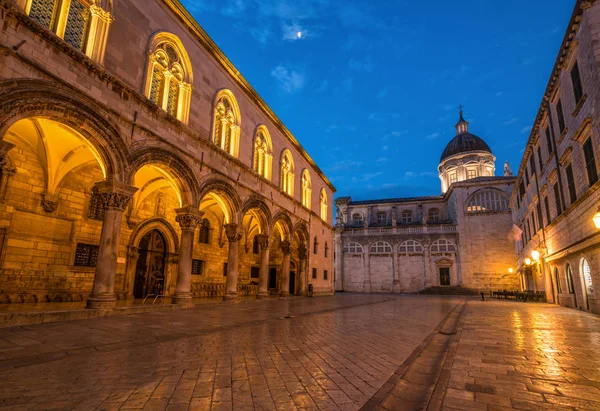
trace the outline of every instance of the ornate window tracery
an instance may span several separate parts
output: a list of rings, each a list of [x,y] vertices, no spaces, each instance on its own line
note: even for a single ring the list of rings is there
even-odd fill
[[[423,253],[423,249],[422,245],[418,242],[414,240],[407,240],[402,243],[399,247],[399,252],[402,253]]]
[[[392,248],[390,244],[386,242],[382,241],[379,241],[370,246],[370,253],[373,254],[387,254],[392,253]]]
[[[344,246],[344,253],[349,253],[360,254],[364,253],[363,248],[359,243],[354,242],[350,243],[349,243]]]
[[[328,205],[327,196],[326,192],[324,188],[321,189],[320,198],[320,216],[322,220],[327,221],[328,221],[327,215],[328,211]]]
[[[266,179],[271,181],[272,159],[272,155],[271,140],[266,127],[262,126],[257,131],[254,143],[254,155],[253,170]]]
[[[231,92],[227,90],[222,90],[217,96],[214,109],[213,130],[213,143],[224,151],[237,158],[239,155],[240,115],[236,100]]]
[[[182,122],[187,123],[189,116],[189,110],[191,95],[191,65],[188,57],[181,43],[176,36],[166,33],[161,33],[155,37],[154,44],[150,53],[150,57],[147,90],[147,97],[158,106]]]
[[[294,196],[294,165],[292,156],[290,151],[287,149],[282,153],[281,159],[281,163],[280,180],[281,188],[287,195]]]
[[[431,252],[456,252],[456,246],[452,241],[444,239],[437,239],[431,246]]]
[[[302,191],[302,203],[305,208],[311,209],[311,204],[312,186],[309,172],[306,168],[302,173],[301,181]]]
[[[470,213],[497,211],[509,211],[509,201],[507,197],[503,192],[496,190],[485,189],[476,192],[468,199],[467,206],[467,212]]]

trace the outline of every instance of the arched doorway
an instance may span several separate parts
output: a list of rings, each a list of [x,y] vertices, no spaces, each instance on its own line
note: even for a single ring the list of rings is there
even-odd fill
[[[150,294],[163,294],[165,286],[165,261],[167,249],[165,237],[158,230],[154,229],[146,234],[140,241],[138,248],[139,256],[136,267],[133,294],[135,298],[143,298]]]
[[[581,281],[583,289],[583,296],[585,303],[586,310],[590,310],[590,306],[589,299],[593,297],[593,286],[591,274],[591,270],[589,264],[585,258],[581,259],[580,267]]]

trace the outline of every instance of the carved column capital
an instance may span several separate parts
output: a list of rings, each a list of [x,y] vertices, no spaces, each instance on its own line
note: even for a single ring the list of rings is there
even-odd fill
[[[179,224],[182,229],[186,229],[195,230],[197,226],[202,220],[204,213],[192,207],[183,207],[175,210],[176,214],[176,220]]]
[[[306,260],[308,256],[308,251],[307,247],[303,246],[300,246],[298,250],[299,254],[299,259],[302,260]]]
[[[293,247],[292,247],[290,242],[288,241],[282,241],[281,244],[281,249],[284,255],[288,255],[292,254],[293,250]]]
[[[138,188],[116,181],[112,179],[96,183],[96,187],[98,188],[98,192],[102,199],[103,203],[105,209],[114,209],[124,211],[127,207],[133,195],[137,192]]]
[[[41,204],[45,212],[50,213],[54,212],[57,208],[59,203],[59,197],[55,195],[45,194],[44,193],[43,198]]]
[[[236,243],[240,241],[243,236],[243,232],[239,229],[239,225],[234,223],[229,223],[231,224],[227,224],[223,227],[225,228],[225,233],[229,242],[232,243]]]
[[[257,239],[259,246],[261,250],[267,250],[269,247],[269,236],[265,234],[259,234],[258,236],[257,234]]]

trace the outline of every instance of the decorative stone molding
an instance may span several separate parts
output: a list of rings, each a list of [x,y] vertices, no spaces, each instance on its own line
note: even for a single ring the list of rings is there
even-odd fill
[[[130,246],[128,251],[127,254],[127,258],[131,260],[137,260],[139,257],[139,252],[137,247]]]
[[[177,215],[175,219],[180,226],[182,230],[184,229],[195,230],[199,223],[201,223],[204,213],[192,207],[185,207],[174,210]]]
[[[232,223],[224,225],[225,230],[225,234],[227,238],[230,243],[236,243],[240,241],[243,236],[243,232],[239,228],[238,224]]]
[[[306,260],[308,257],[308,249],[304,246],[300,246],[298,250],[300,260]]]
[[[282,241],[281,244],[281,249],[284,255],[288,255],[292,254],[293,250],[293,247],[292,247],[290,242],[288,241]]]
[[[42,199],[41,204],[45,212],[50,213],[54,212],[57,208],[59,203],[59,197],[54,195],[44,194]]]
[[[127,207],[133,195],[137,192],[138,188],[113,180],[108,180],[101,182],[95,184],[98,189],[98,192],[102,198],[105,209],[114,209],[124,211]]]
[[[259,246],[261,250],[267,250],[269,247],[269,236],[264,234],[259,234],[257,237],[257,239]]]
[[[15,145],[12,143],[6,141],[0,140],[0,169],[4,171],[5,167],[9,164],[9,162],[7,158],[7,154]]]
[[[93,6],[90,6],[89,10],[92,16],[96,16],[104,22],[106,23],[110,23],[114,22],[114,18],[111,14],[110,12],[104,10],[100,7],[96,5],[91,5]]]

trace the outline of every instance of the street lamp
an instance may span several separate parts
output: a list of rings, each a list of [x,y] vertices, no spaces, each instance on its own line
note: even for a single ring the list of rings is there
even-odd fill
[[[508,269],[509,274],[510,273],[514,273],[512,272],[514,271],[512,267]]]
[[[533,250],[532,253],[532,259],[537,262],[538,260],[539,262],[540,256],[540,252],[536,250]]]
[[[600,205],[597,210],[593,217],[593,221],[595,225],[595,227],[600,229]]]
[[[532,261],[531,260],[530,258],[526,258],[525,261],[525,263],[526,265],[530,265]]]

